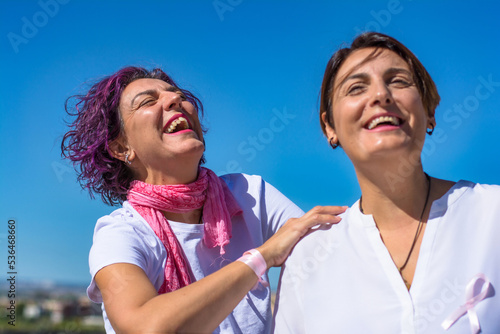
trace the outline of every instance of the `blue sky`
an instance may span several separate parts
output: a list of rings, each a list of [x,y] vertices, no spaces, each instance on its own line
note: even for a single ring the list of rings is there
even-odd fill
[[[60,141],[65,131],[64,101],[68,96],[84,91],[88,83],[128,65],[160,66],[183,87],[193,91],[204,102],[208,167],[219,173],[241,171],[262,176],[305,210],[324,204],[352,204],[360,194],[351,164],[341,150],[332,151],[320,131],[317,113],[319,89],[325,65],[331,55],[341,44],[350,42],[360,30],[376,30],[395,36],[416,54],[434,78],[442,99],[436,113],[438,134],[428,141],[423,156],[424,168],[430,175],[453,180],[466,179],[478,182],[500,184],[498,134],[500,95],[500,37],[499,4],[493,0],[472,2],[411,0],[365,1],[252,1],[248,0],[186,1],[112,1],[44,0],[38,1],[2,0],[0,4],[1,95],[0,104],[0,204],[0,258],[7,258],[6,242],[7,220],[16,219],[19,279],[86,284],[89,280],[87,261],[95,220],[113,210],[80,189],[71,166],[60,158]],[[0,260],[0,271],[6,273],[6,260]]]

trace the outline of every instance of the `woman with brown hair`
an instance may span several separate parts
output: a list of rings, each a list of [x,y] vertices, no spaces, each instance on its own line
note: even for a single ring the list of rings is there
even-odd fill
[[[360,199],[347,210],[339,224],[320,228],[306,236],[294,249],[283,269],[278,300],[275,333],[442,333],[447,329],[452,333],[482,332],[487,333],[500,333],[500,297],[493,292],[500,287],[500,249],[497,238],[500,234],[500,187],[463,181],[453,182],[431,177],[425,173],[420,158],[426,135],[431,135],[436,125],[435,110],[439,102],[439,96],[433,80],[415,55],[397,40],[381,33],[366,33],[357,37],[350,47],[338,50],[328,62],[321,90],[320,122],[324,133],[333,149],[341,146],[353,164],[361,190]]]

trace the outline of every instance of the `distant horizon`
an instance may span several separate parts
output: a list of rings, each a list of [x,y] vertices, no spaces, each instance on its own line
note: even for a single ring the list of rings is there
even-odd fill
[[[16,281],[18,288],[19,286],[24,287],[28,286],[39,287],[44,287],[49,288],[57,286],[58,287],[84,287],[86,288],[89,284],[89,282],[65,281],[49,280],[39,281],[28,279],[19,279]],[[1,282],[0,285],[0,291],[8,290],[9,284]]]

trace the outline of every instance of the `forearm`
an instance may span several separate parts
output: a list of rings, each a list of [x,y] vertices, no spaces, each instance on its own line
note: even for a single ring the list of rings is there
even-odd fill
[[[253,270],[246,264],[240,261],[236,261],[227,265],[216,272],[200,280],[178,290],[165,294],[159,295],[149,279],[140,267],[130,264],[114,264],[102,269],[97,273],[95,278],[103,297],[107,315],[115,331],[121,333],[133,333],[212,332],[226,318],[248,292],[257,282],[259,278]],[[300,218],[290,220],[273,236],[258,248],[265,261],[265,267],[279,266],[283,263],[293,247],[307,232],[311,227],[320,224],[332,224],[341,220],[335,215],[346,210],[340,207],[316,207]]]
[[[218,326],[232,311],[256,283],[258,279],[254,272],[246,265],[242,262],[236,261],[197,282],[178,290],[168,294],[161,295],[151,301],[153,305],[147,305],[147,313],[156,310],[163,305],[167,306],[164,310],[174,315],[175,330],[181,332],[213,332]]]
[[[150,332],[158,333],[187,332],[205,333],[214,331],[218,326],[233,310],[258,280],[256,274],[244,263],[237,261],[222,268],[216,272],[200,280],[178,290],[149,298],[144,303],[125,309],[118,304],[119,300],[112,301],[113,305],[109,305],[114,311],[109,315],[113,326],[117,332],[129,333]],[[136,289],[132,289],[131,293],[141,293]],[[105,300],[105,306],[108,311],[108,306]],[[145,298],[139,294],[138,298]],[[135,298],[129,294],[129,298]]]

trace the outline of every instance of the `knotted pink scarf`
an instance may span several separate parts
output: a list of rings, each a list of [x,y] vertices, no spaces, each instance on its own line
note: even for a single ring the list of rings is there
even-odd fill
[[[152,185],[136,180],[131,183],[127,196],[128,201],[134,208],[148,223],[166,248],[167,256],[165,267],[165,280],[159,290],[160,294],[176,290],[191,283],[187,262],[183,254],[179,243],[162,211],[178,213],[184,213],[203,207],[204,236],[203,241],[207,247],[212,248],[220,245],[220,255],[225,253],[224,246],[230,242],[232,228],[231,217],[242,212],[239,206],[224,181],[218,178],[213,171],[202,167],[199,171],[198,179],[194,182],[189,184],[169,185]]]

